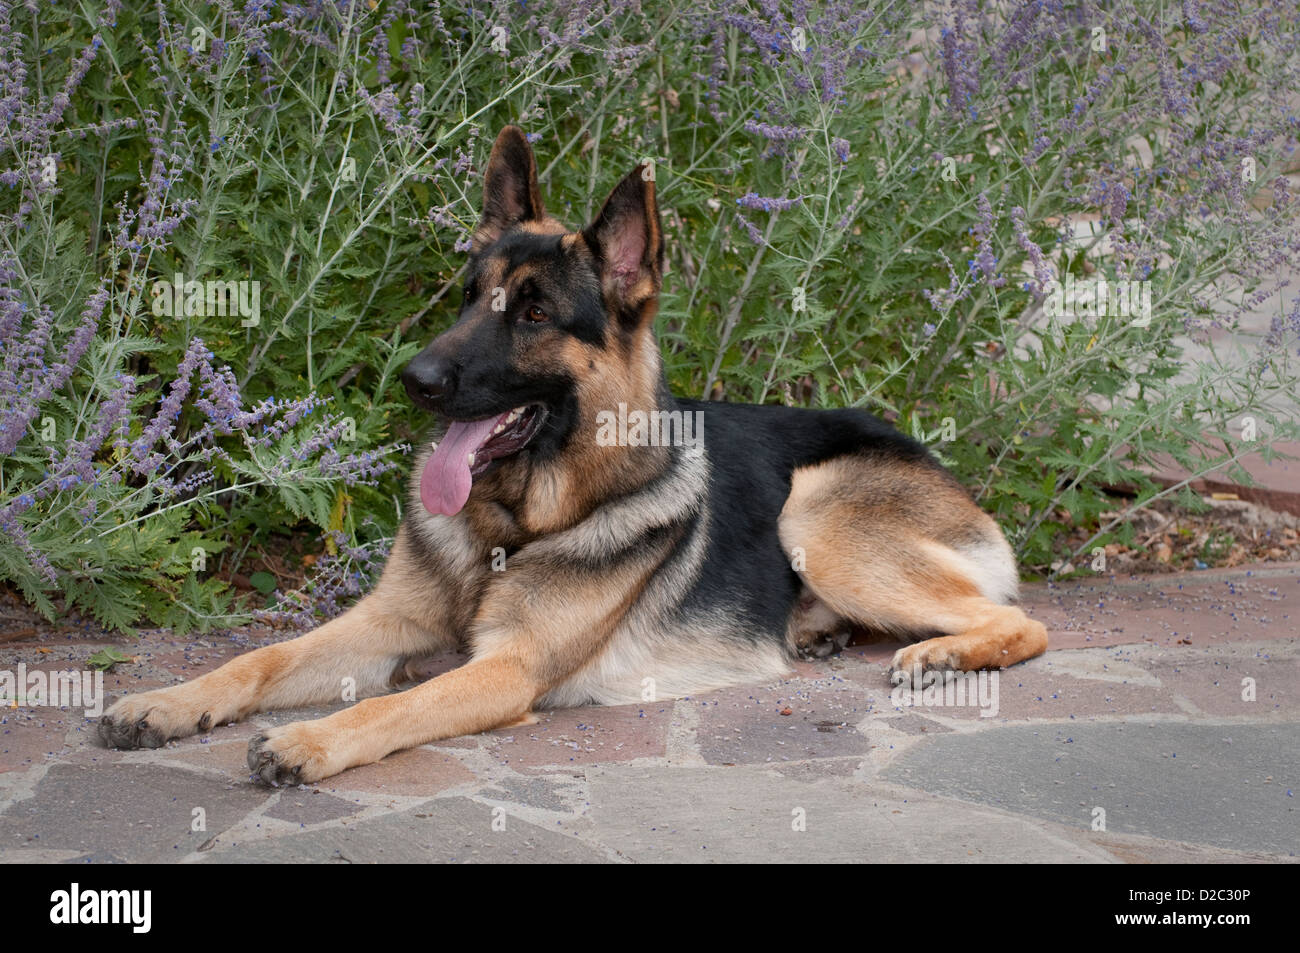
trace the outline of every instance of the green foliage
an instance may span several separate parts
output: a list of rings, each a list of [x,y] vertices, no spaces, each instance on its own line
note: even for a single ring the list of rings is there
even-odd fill
[[[109,647],[96,652],[89,656],[86,663],[89,668],[110,671],[116,664],[133,662],[134,658],[124,654],[116,649]]]
[[[356,453],[415,439],[425,421],[408,406],[397,377],[403,364],[454,317],[463,241],[477,218],[481,171],[497,128],[519,122],[534,139],[550,210],[575,227],[590,219],[615,181],[642,159],[654,159],[669,261],[658,326],[674,391],[733,400],[866,407],[928,441],[1004,526],[1023,561],[1040,569],[1059,557],[1061,530],[1074,523],[1096,527],[1102,544],[1125,531],[1100,525],[1107,484],[1136,486],[1141,504],[1161,493],[1144,466],[1168,458],[1196,472],[1227,465],[1244,450],[1236,422],[1246,413],[1259,420],[1257,450],[1294,433],[1295,375],[1285,351],[1186,358],[1208,300],[1246,272],[1255,226],[1216,207],[1216,218],[1144,215],[1086,235],[1068,226],[1099,218],[1083,187],[1090,173],[1131,153],[1133,136],[1151,147],[1156,167],[1173,161],[1165,135],[1173,120],[1159,108],[1133,110],[1156,87],[1155,62],[1115,77],[1091,106],[1096,121],[1070,129],[1061,125],[1115,57],[1090,53],[1084,24],[1064,26],[1058,43],[1082,53],[1019,63],[1025,78],[1015,89],[986,80],[972,119],[954,117],[939,43],[921,38],[925,7],[885,4],[840,35],[814,11],[802,15],[815,43],[840,43],[846,65],[833,90],[812,59],[755,50],[751,5],[731,2],[653,11],[632,4],[556,5],[556,16],[466,2],[386,18],[383,6],[332,4],[321,22],[259,32],[233,22],[224,5],[175,0],[125,6],[111,26],[87,9],[42,4],[25,49],[34,82],[50,97],[94,31],[104,43],[64,120],[70,130],[156,113],[169,150],[189,164],[166,188],[165,210],[181,218],[165,242],[114,258],[115,207],[141,203],[153,157],[144,125],[60,139],[59,186],[24,233],[6,237],[36,300],[52,308],[66,337],[101,275],[113,281],[112,306],[77,374],[42,410],[83,433],[124,372],[137,378],[135,439],[198,336],[234,372],[247,402],[321,395],[335,417],[354,421]],[[144,619],[185,630],[243,617],[222,582],[260,548],[297,533],[390,537],[400,516],[401,474],[354,486],[309,461],[286,468],[308,436],[296,429],[269,447],[231,437],[210,483],[170,503],[129,478],[45,499],[24,518],[34,544],[60,571],[56,587],[41,579],[20,547],[0,541],[0,573],[49,616],[59,597],[120,629]],[[1121,277],[1140,262],[1115,239],[1147,251],[1154,316],[1148,327],[1114,317],[1053,317],[1020,285],[1035,274],[1026,241],[1043,250],[1056,275]],[[261,282],[261,322],[244,327],[237,316],[155,316],[149,285],[176,275]],[[1244,64],[1220,85],[1198,84],[1202,136],[1245,133],[1262,83],[1284,48],[1243,42]],[[0,501],[41,482],[50,460],[45,444],[33,437],[0,462]],[[1261,184],[1282,168],[1281,149],[1267,142],[1256,151]],[[224,44],[222,58],[185,49],[198,27]],[[977,271],[981,227],[1005,285]],[[790,142],[771,141],[749,119],[803,130]],[[492,50],[492,25],[511,23],[506,53]],[[100,517],[89,530],[77,515],[91,501]],[[202,573],[191,568],[196,546],[212,557]],[[196,419],[187,403],[181,433]],[[1025,209],[1023,236],[1011,216]]]

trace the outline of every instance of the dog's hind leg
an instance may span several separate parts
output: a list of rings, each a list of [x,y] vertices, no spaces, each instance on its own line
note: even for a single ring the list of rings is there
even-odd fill
[[[1040,654],[1048,647],[1045,627],[1006,602],[1015,595],[1017,580],[1013,555],[997,526],[947,474],[923,463],[851,455],[796,471],[779,523],[780,539],[806,584],[834,612],[861,625],[924,640],[896,652],[891,668],[907,675],[930,669],[971,670],[1007,666]]]
[[[299,638],[249,652],[190,682],[122,698],[105,712],[99,723],[99,736],[108,745],[121,748],[153,747],[265,710],[313,705],[342,700],[345,687],[361,694],[385,688],[395,676],[402,676],[408,658],[434,652],[451,644],[445,629],[435,636],[433,621],[413,609],[429,603],[428,597],[413,598],[412,588],[422,580],[409,578],[402,568],[408,564],[400,536],[377,590],[342,615]],[[422,583],[426,590],[432,584],[425,578]]]

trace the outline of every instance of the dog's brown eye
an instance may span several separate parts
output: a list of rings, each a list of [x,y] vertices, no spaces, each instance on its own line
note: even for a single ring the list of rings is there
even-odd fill
[[[538,306],[534,305],[529,307],[526,313],[528,320],[534,322],[544,322],[549,320],[549,315]]]

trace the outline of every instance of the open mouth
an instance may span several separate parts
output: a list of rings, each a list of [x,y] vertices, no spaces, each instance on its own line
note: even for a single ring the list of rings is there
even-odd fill
[[[434,452],[427,462],[421,475],[420,488],[421,500],[428,511],[435,514],[453,515],[462,509],[468,497],[474,478],[480,475],[497,460],[516,454],[536,436],[545,420],[546,410],[539,404],[528,404],[490,418],[472,421],[452,421],[440,442],[434,444]]]

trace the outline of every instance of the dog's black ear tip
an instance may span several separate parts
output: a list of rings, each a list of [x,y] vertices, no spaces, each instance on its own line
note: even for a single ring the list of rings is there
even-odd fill
[[[526,133],[519,127],[514,125],[504,126],[493,144],[492,155],[512,165],[527,165],[531,167],[533,163],[533,153],[531,145]]]
[[[496,140],[499,143],[508,142],[514,140],[520,141],[524,144],[528,144],[527,136],[523,129],[517,125],[513,124],[507,124],[501,128]]]
[[[655,208],[656,202],[654,165],[646,161],[634,167],[615,187],[609,198],[623,205],[634,207]]]

